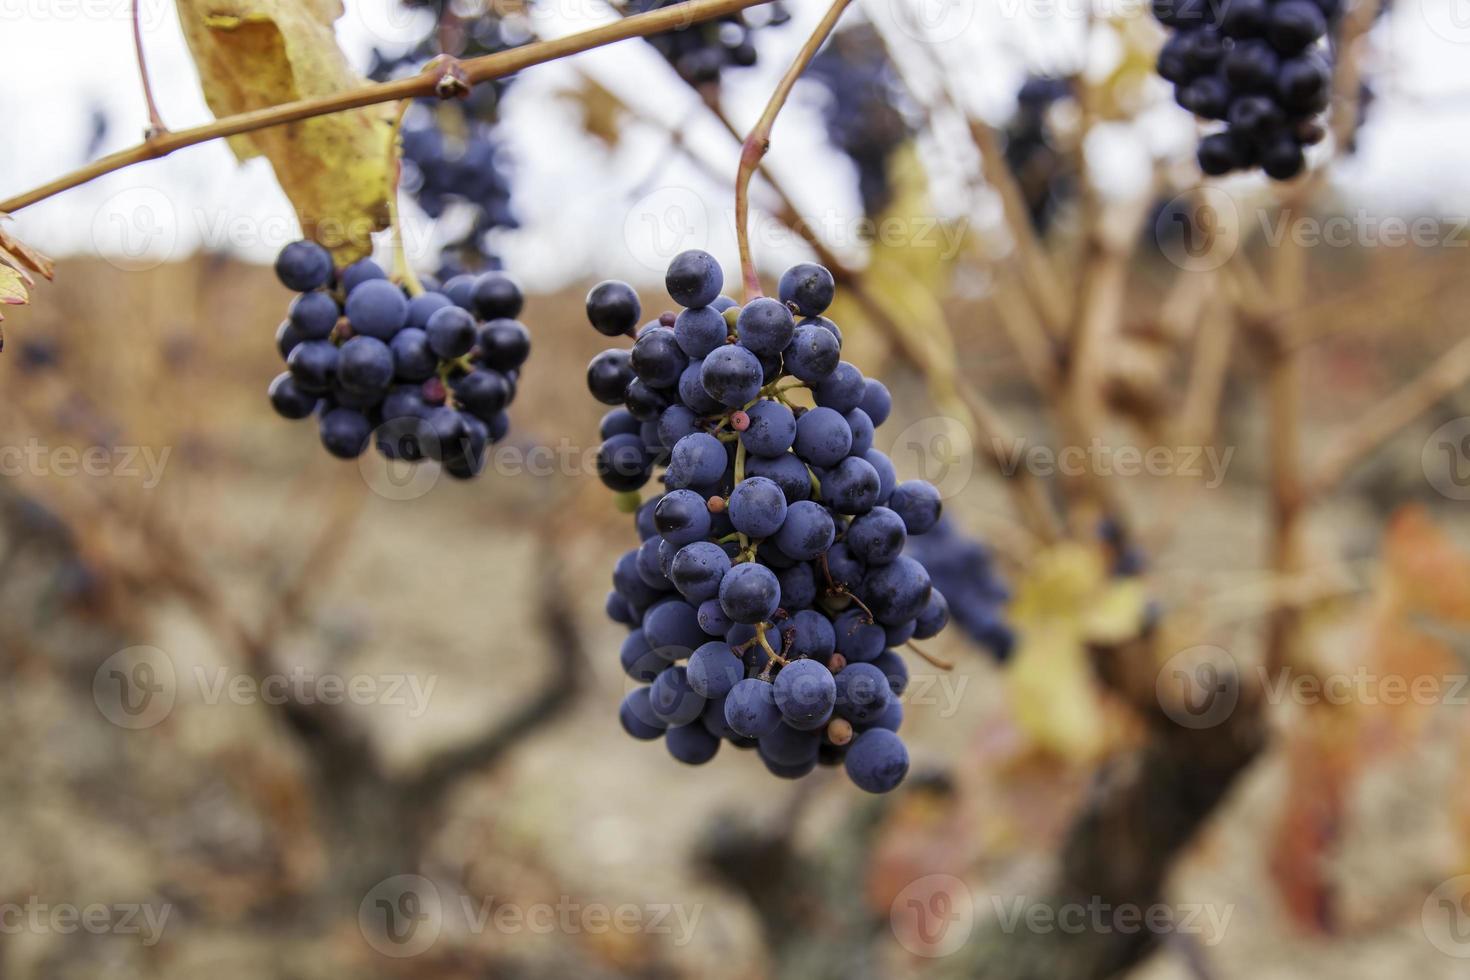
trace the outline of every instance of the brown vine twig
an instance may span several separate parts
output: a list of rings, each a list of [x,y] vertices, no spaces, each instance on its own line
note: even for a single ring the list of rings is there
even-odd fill
[[[1426,370],[1365,412],[1335,439],[1325,452],[1315,474],[1305,488],[1304,493],[1312,499],[1331,492],[1351,470],[1390,438],[1411,424],[1438,402],[1470,381],[1470,338],[1465,338],[1444,353]]]
[[[414,77],[379,83],[371,83],[331,94],[244,112],[185,130],[165,132],[138,145],[104,157],[45,184],[0,202],[0,212],[13,212],[104,175],[144,161],[161,158],[183,148],[214,140],[342,111],[411,98],[434,96],[447,69],[432,69]],[[651,35],[729,14],[764,3],[770,0],[688,0],[684,3],[623,19],[559,39],[538,42],[456,63],[465,83],[472,85],[507,76],[523,69],[627,39]]]
[[[144,51],[140,17],[141,0],[133,0],[131,7],[131,24],[138,70],[149,119],[149,124],[145,134],[145,142],[152,140],[168,131],[158,111],[152,89]]]
[[[748,225],[750,180],[770,147],[772,129],[796,82],[827,38],[851,0],[835,0],[806,41],[776,88],[757,122],[743,141],[735,187],[735,218],[745,300],[749,301],[763,295],[750,246]]]

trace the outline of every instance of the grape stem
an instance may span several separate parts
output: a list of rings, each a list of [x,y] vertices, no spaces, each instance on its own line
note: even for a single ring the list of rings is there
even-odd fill
[[[951,671],[954,669],[954,664],[932,654],[926,652],[911,641],[905,644],[906,647],[924,660],[940,670]]]
[[[425,290],[408,260],[405,244],[399,199],[399,186],[402,168],[401,136],[404,119],[412,101],[405,99],[399,103],[395,116],[389,143],[389,149],[387,199],[389,211],[389,222],[392,238],[394,278],[406,288],[410,296],[415,297],[423,294]]]
[[[779,112],[784,106],[797,80],[830,34],[851,0],[835,0],[802,48],[775,90],[760,117],[743,142],[736,179],[735,194],[736,225],[745,299],[748,302],[763,295],[751,252],[748,223],[750,181],[770,147],[772,130]]]
[[[158,111],[154,97],[144,51],[141,25],[140,0],[133,0],[131,7],[131,26],[139,75],[148,115],[148,126],[144,134],[145,145],[168,132]]]
[[[11,213],[102,176],[145,161],[161,158],[188,146],[361,107],[438,94],[449,67],[437,67],[408,78],[358,86],[329,94],[247,111],[184,130],[161,132],[133,147],[103,157],[47,183],[0,202],[0,212]],[[717,18],[765,3],[770,0],[691,0],[552,40],[532,43],[492,54],[451,63],[462,75],[462,84],[468,86],[505,77],[529,67],[553,61],[619,41],[656,34]]]
[[[737,488],[744,479],[746,459],[746,449],[744,441],[737,438],[736,451],[734,469],[734,483]],[[739,532],[738,540],[741,547],[742,555],[751,550],[748,536],[743,532]]]

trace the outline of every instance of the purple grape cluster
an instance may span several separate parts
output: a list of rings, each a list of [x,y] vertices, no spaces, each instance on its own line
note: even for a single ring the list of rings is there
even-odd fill
[[[757,51],[753,42],[754,31],[763,26],[778,26],[789,21],[789,14],[782,3],[776,2],[757,10],[738,12],[647,37],[648,41],[690,85],[699,86],[717,83],[726,68],[753,66],[757,60]],[[682,0],[628,0],[623,9],[624,15],[639,14],[668,7]]]
[[[269,397],[277,413],[290,420],[316,416],[323,445],[334,456],[348,460],[362,455],[371,439],[385,457],[408,461],[437,460],[451,476],[467,480],[483,470],[487,447],[504,437],[510,425],[506,411],[514,398],[521,368],[530,353],[530,332],[517,320],[524,298],[513,280],[498,272],[461,276],[412,297],[369,258],[336,271],[329,251],[313,241],[297,241],[283,248],[274,266],[281,283],[298,292],[276,334],[277,347],[288,368],[270,384]]]
[[[1153,0],[1154,15],[1172,32],[1158,56],[1158,74],[1174,84],[1176,102],[1199,117],[1224,122],[1223,129],[1203,137],[1198,150],[1199,165],[1206,174],[1217,175],[1258,167],[1273,179],[1288,180],[1305,168],[1304,147],[1320,141],[1326,132],[1317,118],[1330,102],[1331,67],[1323,40],[1343,9],[1340,0]]]
[[[1024,81],[1017,94],[1015,114],[1005,128],[1005,158],[1025,198],[1033,227],[1039,232],[1045,232],[1061,206],[1075,194],[1076,177],[1070,156],[1054,144],[1046,120],[1053,105],[1073,99],[1073,89],[1068,79],[1031,74]]]
[[[886,210],[892,196],[888,164],[895,151],[915,136],[917,111],[878,31],[867,23],[839,30],[813,59],[805,75],[828,90],[823,112],[829,141],[852,161],[858,173],[859,190],[866,215],[875,216]]]
[[[435,99],[420,99],[405,119],[402,136],[403,164],[401,187],[430,218],[438,219],[456,207],[466,213],[461,234],[443,246],[438,274],[444,280],[461,274],[502,268],[494,240],[496,231],[520,227],[511,205],[511,170],[507,152],[495,131],[504,94],[516,75],[476,85],[465,98],[446,103]],[[471,21],[457,22],[458,57],[469,58],[506,51],[535,39],[523,14],[504,13],[491,9]],[[435,12],[435,29],[406,51],[393,56],[377,50],[368,76],[380,81],[422,71],[424,64],[437,55],[445,3],[432,0],[428,2],[408,2],[409,6],[428,8]]]
[[[797,779],[820,765],[843,765],[857,787],[880,794],[896,787],[908,770],[908,753],[898,735],[908,671],[894,648],[939,634],[949,620],[948,604],[921,564],[903,553],[909,539],[932,530],[940,519],[941,497],[928,482],[898,482],[891,460],[874,446],[874,430],[888,418],[893,403],[887,389],[841,358],[842,331],[824,315],[835,295],[833,276],[818,264],[794,265],[780,279],[779,298],[758,297],[741,306],[721,292],[724,276],[712,255],[695,249],[676,256],[666,274],[667,291],[680,308],[639,327],[643,308],[630,285],[602,282],[587,295],[587,317],[600,334],[635,337],[631,349],[611,348],[591,360],[588,385],[596,399],[613,407],[602,420],[598,468],[605,485],[623,495],[643,543],[617,560],[606,611],[630,631],[620,653],[624,671],[639,684],[620,706],[622,726],[636,739],[662,739],[675,759],[695,765],[711,760],[723,742],[755,751],[771,773]],[[662,487],[646,500],[640,490],[652,480]]]
[[[951,619],[973,642],[986,650],[1001,664],[1008,661],[1016,645],[1016,633],[1005,617],[1005,605],[1010,597],[1009,591],[996,570],[991,552],[983,543],[966,535],[947,518],[942,518],[929,533],[911,539],[906,552],[926,568],[936,589],[941,590],[948,601]]]

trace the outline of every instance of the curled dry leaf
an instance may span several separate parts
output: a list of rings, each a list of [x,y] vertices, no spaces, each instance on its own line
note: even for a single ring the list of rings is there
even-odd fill
[[[332,23],[344,14],[340,0],[183,0],[178,4],[183,31],[198,68],[206,100],[217,117],[328,94],[362,84],[335,40]],[[371,250],[370,235],[388,225],[388,174],[392,111],[390,106],[368,106],[231,137],[230,145],[241,161],[261,154],[270,160],[278,180],[299,215],[304,232],[333,251],[339,264],[350,262]]]
[[[0,305],[26,305],[30,300],[30,287],[34,285],[33,273],[49,280],[54,276],[54,263],[45,255],[21,242],[0,225]],[[0,222],[8,220],[10,216],[0,213]],[[3,349],[3,337],[0,337],[0,349]],[[5,318],[0,313],[0,322]]]

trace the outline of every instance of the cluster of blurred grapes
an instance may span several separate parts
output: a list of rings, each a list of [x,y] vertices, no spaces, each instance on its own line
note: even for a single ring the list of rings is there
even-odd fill
[[[822,109],[830,141],[852,160],[858,172],[859,189],[865,212],[872,217],[884,211],[892,199],[889,163],[894,152],[913,137],[916,127],[913,102],[888,54],[882,38],[871,25],[863,24],[839,31],[814,58],[805,75],[825,87],[829,95]]]
[[[457,211],[462,218],[455,237],[444,244],[436,274],[440,279],[502,267],[493,242],[497,231],[519,227],[511,203],[511,172],[505,150],[495,133],[501,102],[514,76],[476,85],[465,99],[446,102],[433,99],[420,100],[405,118],[402,133],[403,169],[399,184],[427,216],[436,220]],[[470,58],[494,54],[535,40],[525,15],[493,8],[471,21],[459,21],[443,3],[408,3],[435,12],[435,29],[406,51],[392,56],[376,50],[370,77],[381,80],[420,72],[448,40],[456,57]]]
[[[1030,74],[1024,81],[1017,94],[1015,112],[1005,129],[1005,160],[1017,181],[1027,204],[1032,224],[1041,233],[1047,230],[1060,207],[1075,194],[1076,175],[1072,157],[1057,146],[1047,119],[1053,107],[1073,98],[1073,89],[1067,79]]]
[[[717,84],[726,68],[752,66],[758,60],[752,34],[761,27],[784,25],[790,18],[785,6],[778,0],[768,5],[727,15],[659,34],[651,35],[645,38],[674,68],[685,81],[694,86]],[[621,11],[626,15],[645,13],[674,5],[682,0],[628,0]]]

